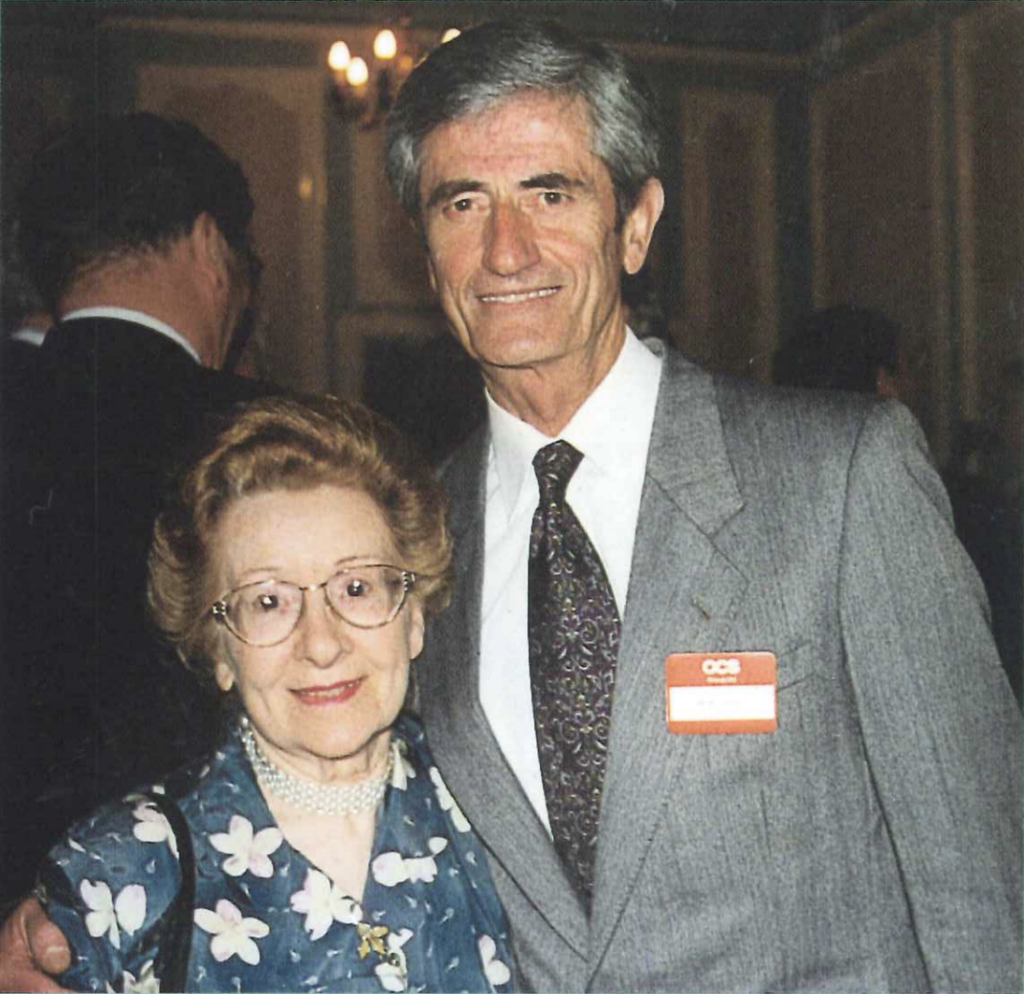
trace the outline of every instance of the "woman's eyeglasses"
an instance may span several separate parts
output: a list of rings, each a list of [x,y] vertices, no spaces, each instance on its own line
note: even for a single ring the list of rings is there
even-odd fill
[[[258,647],[270,647],[284,642],[295,630],[303,614],[306,593],[322,589],[328,605],[337,617],[358,628],[373,629],[390,623],[398,614],[415,582],[415,574],[392,565],[370,564],[343,569],[321,583],[304,586],[276,579],[269,579],[244,585],[225,594],[212,605],[210,615],[244,643]]]

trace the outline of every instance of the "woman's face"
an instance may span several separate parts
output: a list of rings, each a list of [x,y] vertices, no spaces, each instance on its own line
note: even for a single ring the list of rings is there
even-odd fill
[[[224,692],[236,686],[243,706],[268,757],[283,768],[308,777],[362,775],[383,756],[390,728],[406,695],[410,661],[422,651],[424,623],[422,605],[411,595],[393,621],[377,629],[359,629],[338,618],[328,607],[323,590],[306,591],[303,614],[294,632],[281,644],[254,648],[221,627],[216,645],[216,681]],[[222,517],[212,545],[211,572],[215,597],[248,583],[274,578],[302,586],[321,583],[343,568],[361,564],[401,565],[388,527],[374,500],[361,491],[326,484],[311,490],[267,492],[238,499]]]

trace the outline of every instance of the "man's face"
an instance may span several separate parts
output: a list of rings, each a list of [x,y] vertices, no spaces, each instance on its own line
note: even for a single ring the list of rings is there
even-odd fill
[[[528,94],[511,98],[486,112],[438,127],[424,140],[420,191],[431,279],[452,329],[472,357],[492,376],[507,368],[537,367],[570,357],[573,365],[611,366],[625,334],[619,279],[623,268],[635,273],[642,265],[661,203],[658,185],[653,220],[645,197],[617,233],[615,229],[615,197],[608,169],[591,151],[591,129],[583,102],[550,95]]]

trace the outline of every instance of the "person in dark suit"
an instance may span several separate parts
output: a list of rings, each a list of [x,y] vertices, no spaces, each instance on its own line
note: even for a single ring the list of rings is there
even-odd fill
[[[879,310],[845,304],[839,304],[807,314],[773,354],[772,381],[779,386],[840,390],[869,394],[884,398],[902,399],[901,381],[906,377],[901,349],[902,331],[895,322]]]
[[[2,623],[3,780],[0,867],[3,894],[21,893],[31,883],[34,864],[60,829],[123,782],[142,780],[208,745],[216,721],[213,708],[174,667],[163,665],[157,643],[145,626],[142,600],[147,552],[164,482],[208,415],[269,388],[219,371],[255,283],[257,264],[248,231],[253,205],[242,169],[191,124],[137,113],[89,123],[62,135],[38,153],[18,206],[20,248],[25,268],[58,321],[39,348],[33,367],[3,397],[5,419]]]
[[[34,368],[42,342],[53,321],[35,287],[25,273],[16,248],[17,220],[12,220],[6,225],[3,234],[3,260],[0,272],[0,361],[0,398],[9,391],[20,390],[21,381]]]
[[[1021,982],[1021,723],[989,633],[983,588],[953,533],[948,503],[914,420],[897,402],[773,389],[707,375],[665,346],[641,343],[626,326],[619,277],[641,269],[662,207],[656,122],[648,89],[617,55],[547,24],[484,24],[436,50],[410,75],[388,119],[388,176],[425,240],[430,275],[453,332],[482,370],[489,420],[446,464],[456,579],[454,604],[429,633],[417,670],[419,701],[435,756],[456,802],[478,830],[509,917],[520,976],[534,990],[1019,990]],[[32,962],[59,966],[55,935],[28,910],[5,926],[0,984],[45,984]],[[723,681],[753,672],[762,676],[725,707],[701,673]],[[685,703],[719,717],[711,732],[693,733]],[[724,711],[735,734],[719,734]]]

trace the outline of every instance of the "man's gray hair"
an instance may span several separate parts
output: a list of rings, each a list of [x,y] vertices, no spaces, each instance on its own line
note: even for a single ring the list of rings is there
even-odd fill
[[[645,79],[618,53],[601,44],[584,41],[556,23],[526,20],[519,22],[492,21],[468,31],[437,49],[413,71],[401,90],[387,120],[386,170],[389,182],[407,214],[419,220],[421,206],[419,188],[422,144],[429,134],[444,124],[483,112],[516,95],[535,92],[583,99],[588,107],[593,139],[592,152],[607,165],[615,190],[618,224],[631,212],[647,179],[659,174],[661,125],[651,90]]]

